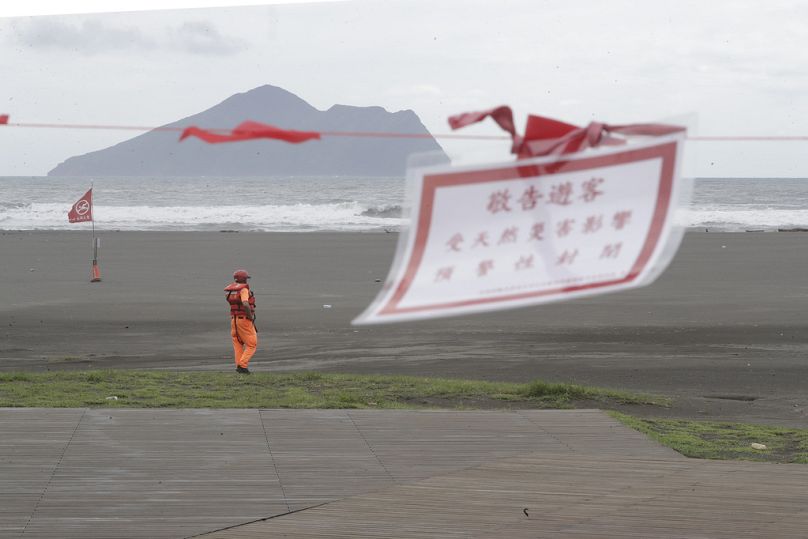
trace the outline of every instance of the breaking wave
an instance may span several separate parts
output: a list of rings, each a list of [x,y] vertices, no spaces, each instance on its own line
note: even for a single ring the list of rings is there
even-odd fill
[[[386,205],[379,207],[372,207],[362,212],[362,215],[367,217],[390,218],[401,218],[402,214],[402,207],[399,205]]]
[[[325,230],[348,231],[397,228],[403,221],[393,216],[394,210],[364,207],[355,201],[343,203],[275,205],[189,206],[113,206],[97,205],[93,208],[96,227],[117,230],[199,230],[310,231]],[[0,206],[0,229],[11,230],[86,229],[87,223],[67,224],[67,208],[64,204],[42,203],[32,203],[7,207]]]
[[[783,228],[808,228],[808,209],[698,209],[694,208],[686,211],[683,217],[677,219],[680,223],[693,228],[704,228],[715,231],[775,230]]]

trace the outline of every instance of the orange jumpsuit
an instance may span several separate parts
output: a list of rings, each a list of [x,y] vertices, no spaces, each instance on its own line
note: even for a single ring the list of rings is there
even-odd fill
[[[231,335],[235,357],[235,362],[237,367],[247,368],[250,360],[256,351],[257,343],[257,333],[253,321],[242,315],[231,317]],[[245,288],[240,291],[240,298],[243,303],[249,301],[249,290]]]

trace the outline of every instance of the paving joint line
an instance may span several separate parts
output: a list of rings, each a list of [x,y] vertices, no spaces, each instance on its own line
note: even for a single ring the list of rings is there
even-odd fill
[[[25,534],[27,529],[34,517],[37,511],[39,506],[47,493],[49,487],[60,466],[64,456],[66,453],[69,446],[72,442],[79,427],[88,410],[86,407],[77,421],[69,439],[63,449],[56,464],[53,469],[49,478],[43,490],[22,531],[21,535]]]
[[[519,417],[521,417],[529,423],[536,427],[541,431],[560,444],[568,449],[571,453],[577,453],[577,451],[567,443],[559,437],[548,430],[540,424],[531,419],[531,418],[524,415],[521,410],[517,410],[516,412]]]
[[[279,514],[261,518],[242,523],[232,525],[217,529],[186,537],[185,539],[192,539],[198,537],[202,537],[216,533],[229,530],[256,523],[268,521],[274,519],[317,508],[332,502],[331,501],[325,502],[315,505]]]
[[[349,412],[346,411],[346,415],[350,420],[357,432],[363,440],[368,448],[382,468],[395,485],[401,484],[390,472],[382,461],[376,453],[362,431],[361,430],[356,423],[354,419]]]
[[[292,512],[290,504],[284,488],[283,481],[280,475],[276,460],[274,458],[265,423],[264,422],[260,408],[258,411],[258,417],[264,433],[268,451],[281,489],[283,498],[287,508],[287,514]]]

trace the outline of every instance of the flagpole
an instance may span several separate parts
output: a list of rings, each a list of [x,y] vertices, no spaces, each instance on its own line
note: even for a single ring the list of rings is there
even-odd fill
[[[93,207],[91,215],[92,233],[93,254],[92,267],[92,273],[91,282],[101,282],[100,270],[98,264],[98,242],[95,233],[95,216],[94,207]],[[90,191],[92,192],[94,186],[94,182],[91,182],[91,186]],[[94,206],[94,201],[91,206],[91,207]]]
[[[95,212],[93,207],[91,213],[92,238],[93,252],[93,266],[97,265],[97,253],[95,237],[95,229],[94,225],[95,219]],[[91,186],[90,191],[93,192],[94,182],[91,181]],[[94,200],[92,206],[90,207],[94,206]]]
[[[95,219],[94,210],[93,208],[91,223],[92,223],[92,227],[93,245],[95,245],[95,232],[94,223]],[[92,192],[94,186],[94,182],[91,181],[91,186],[90,191]],[[94,260],[96,257],[94,252],[94,254]]]

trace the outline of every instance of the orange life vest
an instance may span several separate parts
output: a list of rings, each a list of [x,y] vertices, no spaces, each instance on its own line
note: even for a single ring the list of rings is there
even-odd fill
[[[239,283],[233,282],[224,289],[226,293],[226,299],[230,306],[230,310],[231,316],[244,316],[246,313],[240,295],[240,291],[246,288],[249,292],[249,297],[248,302],[254,313],[255,307],[255,298],[247,283]]]

